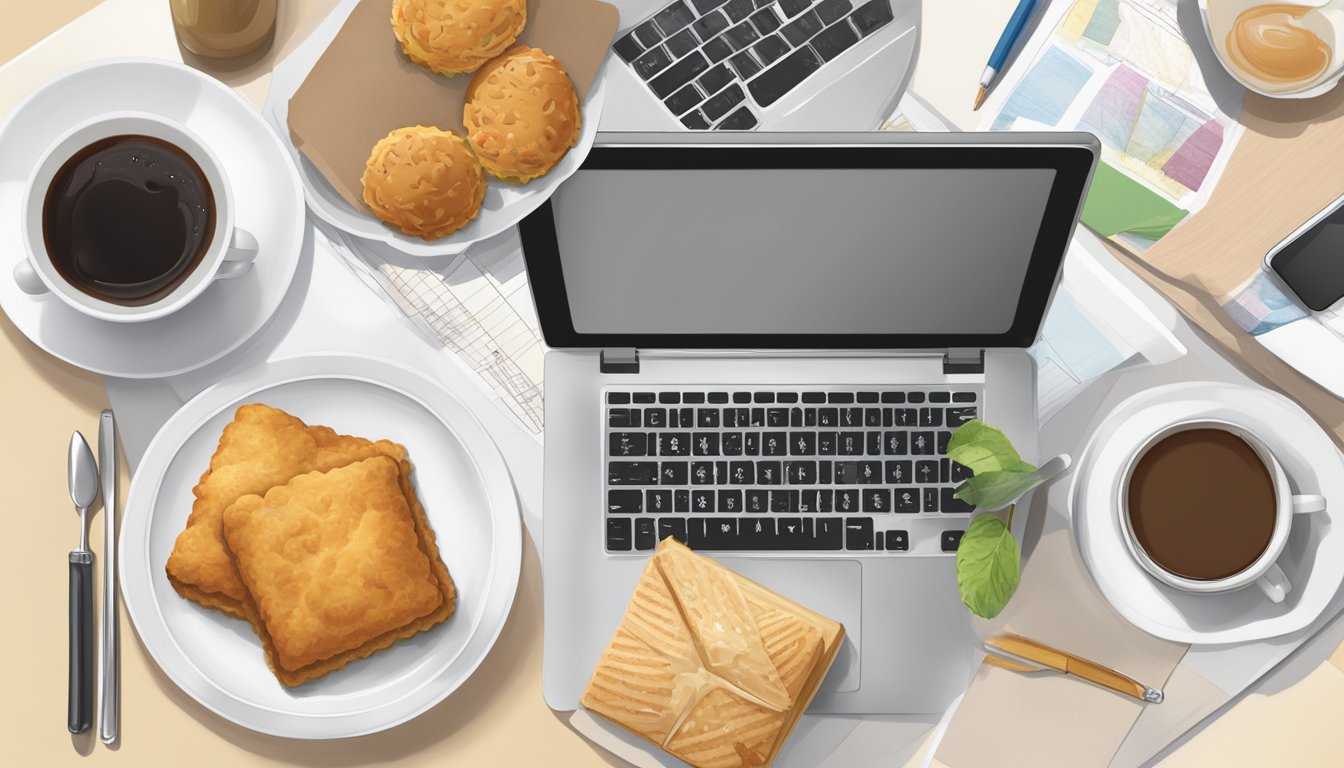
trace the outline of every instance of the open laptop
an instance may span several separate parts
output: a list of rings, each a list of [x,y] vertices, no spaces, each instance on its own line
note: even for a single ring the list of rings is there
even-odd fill
[[[614,0],[621,13],[621,29],[612,47],[612,62],[605,69],[607,94],[602,119],[603,130],[631,131],[708,130],[873,130],[891,113],[910,76],[917,46],[920,3],[916,0]]]
[[[811,710],[829,712],[904,713],[942,711],[968,680],[974,638],[956,587],[954,554],[972,510],[951,495],[965,472],[943,455],[953,428],[973,417],[1003,428],[1028,459],[1037,458],[1035,367],[1025,350],[1038,336],[1100,147],[1091,134],[680,134],[601,135],[582,167],[519,228],[547,352],[546,364],[543,563],[545,612],[544,695],[553,709],[574,709],[594,665],[617,625],[648,555],[662,537],[674,536],[748,577],[843,623],[848,637]]]

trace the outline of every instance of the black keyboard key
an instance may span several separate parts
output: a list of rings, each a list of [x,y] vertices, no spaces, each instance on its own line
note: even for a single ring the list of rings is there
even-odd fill
[[[845,518],[845,541],[847,550],[865,551],[874,549],[874,526],[872,518],[861,517]]]
[[[756,489],[746,490],[744,501],[745,510],[750,513],[765,513],[769,511],[769,492],[765,490]]]
[[[697,433],[693,439],[693,453],[697,456],[715,456],[719,455],[719,433]]]
[[[705,402],[705,394],[702,392],[687,392],[682,394],[682,402],[686,404],[699,404]]]
[[[915,463],[915,471],[914,473],[916,482],[923,484],[931,484],[940,482],[939,469],[939,464],[937,460],[923,460]]]
[[[936,403],[945,404],[950,402],[950,393],[941,391],[929,393],[929,403]]]
[[[815,6],[815,10],[822,21],[823,25],[829,25],[839,20],[849,13],[851,9],[850,0],[823,0]]]
[[[950,467],[951,461],[946,458],[940,459],[940,482],[947,483],[950,481]]]
[[[738,456],[743,454],[743,437],[741,433],[731,432],[733,433],[724,433],[722,436],[721,448],[723,455],[732,456]]]
[[[782,392],[777,394],[777,401],[780,403],[784,403],[788,404],[797,403],[799,396],[797,392]]]
[[[820,432],[818,435],[818,448],[817,453],[820,455],[837,455],[838,432]]]
[[[696,107],[704,98],[703,94],[692,84],[682,88],[666,99],[663,103],[673,115],[681,115]]]
[[[805,410],[798,407],[794,407],[789,409],[789,416],[790,426],[794,427],[811,426],[815,424],[807,425],[805,419]]]
[[[769,499],[769,512],[779,514],[787,514],[796,510],[796,505],[793,510],[790,509],[790,500],[791,492],[783,490],[775,490],[770,492]]]
[[[883,443],[882,441],[883,433],[879,431],[870,431],[866,433],[866,451],[867,455],[875,456],[883,454]]]
[[[673,518],[662,518],[658,519],[658,537],[660,541],[670,536],[685,544],[687,543],[687,527],[685,518]]]
[[[943,552],[955,552],[959,547],[960,542],[965,532],[958,530],[956,531],[944,531],[941,535],[940,545]]]
[[[854,456],[863,455],[865,447],[863,432],[840,432],[838,442],[838,455],[849,456]]]
[[[919,426],[924,427],[935,427],[942,426],[943,409],[936,407],[925,407],[919,409]]]
[[[659,98],[666,98],[709,68],[709,61],[699,52],[694,52],[664,70],[649,83],[650,87]]]
[[[945,454],[951,439],[952,435],[951,431],[944,430],[937,433],[937,452],[940,454]]]
[[[728,408],[724,408],[722,415],[722,427],[743,427],[747,425],[747,420],[743,418],[739,418],[739,412],[744,412],[748,409]]]
[[[730,0],[724,7],[724,11],[730,20],[735,23],[742,21],[752,14],[755,9],[755,6],[752,0]]]
[[[892,410],[893,416],[893,426],[912,427],[917,426],[918,414],[917,409],[909,408],[897,408]]]
[[[834,404],[850,404],[854,403],[854,393],[848,392],[832,392],[828,394],[828,402]]]
[[[751,485],[755,484],[755,463],[750,461],[735,461],[729,463],[727,483],[734,485]]]
[[[652,20],[649,20],[637,27],[632,34],[646,49],[657,45],[665,37]]]
[[[891,490],[883,488],[881,489],[875,489],[865,490],[862,495],[863,511],[869,513],[886,513],[892,511],[892,503]]]
[[[882,482],[883,474],[882,461],[859,461],[857,462],[835,462],[834,467],[835,476],[833,482],[838,485],[867,484],[878,484]]]
[[[759,34],[747,21],[729,29],[723,33],[723,37],[733,46],[735,50],[741,51],[746,49],[760,38]]]
[[[826,403],[826,398],[825,393],[821,392],[804,392],[802,395],[802,402],[815,404],[820,403]]]
[[[792,17],[797,15],[808,8],[811,4],[811,0],[780,0],[779,5],[781,9],[787,16]]]
[[[920,499],[918,490],[913,488],[894,488],[893,511],[899,513],[917,513],[919,510]]]
[[[974,511],[975,507],[960,499],[954,498],[953,494],[955,490],[951,488],[944,488],[941,492],[941,511],[944,513],[955,513],[968,514]]]
[[[711,407],[697,409],[697,425],[702,428],[716,428],[720,426],[720,409]]]
[[[892,485],[902,485],[911,482],[911,476],[912,466],[910,461],[897,461],[889,460],[885,462],[885,483]]]
[[[702,111],[710,121],[717,121],[735,106],[743,101],[745,97],[745,93],[739,85],[734,84],[706,100],[702,107]]]
[[[764,71],[746,86],[751,90],[751,96],[760,106],[771,106],[815,71],[821,68],[821,59],[809,48],[799,48]]]
[[[782,21],[773,9],[767,6],[750,17],[750,22],[762,36],[768,35],[776,30],[782,25]]]
[[[925,402],[926,395],[922,392],[910,392],[907,396],[907,402],[913,404],[920,404]]]
[[[847,24],[841,23],[832,25],[811,39],[810,45],[824,61],[830,61],[856,43],[859,38],[856,32]]]
[[[834,511],[844,513],[857,513],[860,509],[859,489],[836,489],[834,492]]]
[[[663,428],[667,426],[667,413],[666,409],[660,408],[646,408],[644,411],[644,422],[647,427],[652,428]]]
[[[734,76],[728,69],[726,65],[721,64],[714,67],[701,76],[697,83],[704,93],[711,95],[716,93],[733,82]]]
[[[840,425],[846,428],[855,428],[863,425],[864,417],[864,409],[859,407],[848,407],[839,409]]]
[[[881,402],[884,404],[900,404],[905,402],[905,396],[903,392],[883,392],[881,395]]]
[[[646,517],[635,519],[634,534],[634,545],[636,550],[645,551],[654,549],[657,544],[657,527],[655,519]]]
[[[889,0],[869,0],[871,1],[857,8],[851,16],[851,20],[861,35],[866,36],[885,25],[893,20],[893,12]]]
[[[612,49],[627,63],[631,62],[643,52],[644,48],[635,37],[632,32],[619,39],[613,44]]]
[[[748,404],[752,402],[752,393],[748,392],[734,392],[732,396],[733,402],[737,404]]]
[[[608,485],[656,485],[658,467],[657,462],[649,461],[634,462],[618,461],[613,461],[609,463]]]
[[[715,492],[710,490],[693,490],[691,494],[691,507],[693,513],[707,513],[715,511]]]
[[[810,485],[817,482],[817,461],[790,461],[785,463],[785,473],[788,484],[793,485]]]
[[[607,403],[613,405],[622,405],[630,403],[630,394],[626,392],[609,392],[607,396]]]
[[[660,46],[651,49],[643,54],[632,63],[636,72],[646,81],[652,78],[671,64],[674,59],[665,49]],[[668,94],[659,94],[664,97]]]
[[[913,455],[932,455],[936,452],[935,436],[933,432],[912,432],[910,438],[910,453]]]
[[[834,511],[834,497],[832,489],[822,489],[817,492],[817,512],[824,513],[829,513]]]
[[[838,425],[839,418],[838,413],[838,409],[834,408],[822,408],[817,409],[818,419],[818,426],[825,427],[834,427]]]
[[[708,57],[710,61],[717,63],[722,61],[730,56],[734,53],[734,48],[724,37],[720,36],[705,43],[701,50]]]
[[[803,514],[810,514],[818,512],[818,490],[814,489],[805,489],[800,492],[799,501],[799,512]]]
[[[959,484],[974,474],[966,467],[956,462],[951,462],[949,482]]]
[[[608,551],[630,551],[632,547],[632,524],[629,518],[610,517],[606,522],[606,542]]]
[[[714,404],[725,404],[729,402],[729,396],[727,392],[710,392],[708,395],[708,402]]]
[[[676,392],[660,392],[658,395],[658,402],[662,404],[678,404],[680,401],[680,394]]]
[[[777,535],[780,548],[790,550],[807,550],[813,548],[813,522],[811,518],[793,518],[777,520],[777,526],[778,530]]]
[[[752,49],[756,56],[764,65],[768,66],[788,53],[790,49],[789,45],[778,35],[771,35],[758,42]]]
[[[716,470],[714,462],[695,462],[691,464],[690,472],[692,485],[713,485],[716,481]]]
[[[815,11],[810,11],[782,27],[781,33],[788,42],[796,47],[800,46],[822,29],[823,25]]]
[[[924,488],[922,491],[922,511],[927,513],[938,512],[939,490],[936,488]]]
[[[864,425],[870,427],[878,427],[883,425],[883,409],[879,408],[866,408],[864,411]]]
[[[636,514],[642,512],[643,492],[639,490],[624,490],[610,489],[608,493],[608,512],[614,514]]]
[[[725,0],[690,0],[697,12],[702,15],[706,14],[724,4]]]
[[[879,396],[877,392],[858,392],[856,395],[856,402],[863,404],[874,404],[879,402]]]
[[[686,456],[690,454],[691,448],[691,438],[690,433],[682,432],[668,432],[657,435],[658,449],[658,455],[665,456]]]
[[[776,402],[776,397],[774,392],[755,392],[753,398],[755,403],[764,404],[772,404]]]
[[[689,130],[707,130],[710,126],[709,122],[697,111],[692,111],[681,117],[681,121]]]
[[[682,428],[691,428],[695,427],[694,409],[689,407],[683,407],[674,412],[669,408],[669,417],[676,416],[675,421],[671,420],[670,426],[676,426]]]
[[[718,493],[718,511],[724,513],[740,513],[743,509],[743,500],[742,491],[738,490],[720,490]]]
[[[674,490],[674,511],[677,513],[685,513],[690,511],[690,494],[689,490]]]
[[[789,453],[795,456],[810,456],[816,454],[816,433],[812,432],[795,432],[790,434]]]
[[[741,80],[748,80],[761,71],[762,67],[758,61],[748,52],[744,52],[735,55],[730,61],[733,69]]]
[[[908,532],[903,530],[887,530],[885,533],[885,549],[888,551],[909,551],[909,539]]]
[[[728,19],[722,12],[715,11],[704,16],[692,24],[692,29],[701,41],[707,42],[731,25]]]
[[[757,477],[757,484],[762,485],[781,485],[783,482],[782,463],[778,461],[763,461],[758,463],[756,467]]]
[[[962,403],[972,403],[977,400],[976,393],[972,392],[955,392],[952,398],[953,402]]]
[[[778,549],[775,520],[767,517],[762,518],[746,519],[739,521],[738,547],[744,550],[766,551]]]
[[[744,454],[750,456],[760,455],[760,442],[761,434],[757,432],[749,432],[744,434]]]
[[[813,549],[820,550],[839,550],[844,548],[844,521],[839,518],[819,518],[812,521],[814,525]]]
[[[616,408],[608,410],[608,426],[615,428],[627,427],[631,426],[630,419],[630,409],[620,408]]]
[[[649,514],[666,514],[672,512],[672,496],[673,492],[670,490],[646,490],[645,507],[645,512]]]
[[[785,427],[789,425],[789,409],[785,408],[770,408],[766,410],[766,425],[769,427]]]
[[[784,432],[768,432],[763,434],[763,448],[762,455],[769,456],[782,456],[787,455],[789,435]]]
[[[739,545],[738,524],[735,519],[716,518],[693,519],[688,521],[689,535],[689,546],[694,549],[701,550],[730,550],[737,549]]]
[[[654,16],[653,20],[665,35],[672,35],[695,21],[696,15],[684,0],[680,0],[668,6]]]
[[[660,464],[658,473],[660,485],[670,486],[681,485],[686,485],[689,478],[688,462],[674,462],[665,461]]]
[[[684,29],[674,35],[665,42],[665,46],[674,58],[679,58],[687,54],[699,46],[700,42],[692,33],[690,29]]]
[[[968,421],[977,417],[977,409],[974,407],[963,407],[959,408],[950,408],[946,409],[946,424],[950,427],[958,427]]]
[[[886,455],[905,455],[907,452],[907,433],[902,431],[888,431],[884,433],[883,440]]]

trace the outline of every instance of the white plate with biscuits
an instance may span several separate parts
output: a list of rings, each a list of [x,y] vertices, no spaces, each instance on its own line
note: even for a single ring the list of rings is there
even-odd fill
[[[422,374],[377,358],[346,355],[296,357],[268,363],[204,391],[175,414],[153,439],[131,485],[122,524],[120,573],[125,604],[146,649],[176,686],[215,714],[257,732],[298,739],[336,739],[378,732],[414,718],[450,695],[475,671],[501,632],[514,600],[521,563],[521,521],[506,464],[485,430],[462,403]],[[234,567],[244,591],[231,590],[222,576]]]
[[[349,235],[384,244],[414,257],[433,257],[461,253],[471,244],[497,235],[511,228],[550,197],[558,186],[580,166],[595,140],[604,99],[604,77],[599,68],[581,100],[579,133],[573,145],[546,174],[523,183],[513,183],[485,174],[485,193],[478,214],[458,230],[430,240],[407,233],[378,219],[366,203],[355,204],[358,194],[341,194],[327,175],[298,148],[291,118],[291,103],[330,48],[348,24],[365,24],[376,30],[361,34],[381,40],[385,36],[387,45],[368,54],[399,59],[406,58],[395,40],[381,0],[342,0],[304,42],[275,67],[262,115],[281,138],[300,176],[309,208],[319,219]],[[349,98],[370,103],[325,105],[336,110],[329,122],[341,123],[340,115],[348,108],[364,113],[394,110],[398,95],[365,90]],[[555,19],[566,11],[565,0],[534,0],[528,4],[528,21],[522,39],[527,39],[539,24],[554,28],[562,23]],[[437,125],[460,121],[460,107],[430,109],[440,116],[431,120]],[[403,61],[418,76],[410,81],[423,88],[423,81],[447,78]],[[472,73],[452,75],[453,87],[464,88],[473,78]],[[346,158],[335,164],[348,171],[356,166]],[[368,150],[384,134],[380,133],[368,142]],[[418,117],[424,126],[431,123],[430,117]],[[365,21],[363,14],[377,17]],[[561,56],[562,65],[571,60]],[[422,93],[414,97],[424,102]]]

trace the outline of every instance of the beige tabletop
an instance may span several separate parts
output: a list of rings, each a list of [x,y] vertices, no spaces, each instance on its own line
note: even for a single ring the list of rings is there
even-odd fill
[[[300,742],[261,736],[225,722],[179,692],[148,657],[122,611],[123,739],[111,748],[99,744],[92,730],[75,738],[64,729],[67,576],[65,552],[76,544],[79,529],[65,489],[64,454],[71,429],[95,438],[99,411],[109,405],[101,379],[45,356],[0,315],[0,455],[9,521],[0,549],[0,583],[4,584],[9,619],[0,657],[0,720],[6,765],[31,766],[91,764],[225,766],[260,765],[352,765],[583,766],[616,763],[573,732],[544,703],[541,694],[542,617],[540,571],[536,550],[527,543],[518,596],[502,637],[478,672],[451,698],[410,723],[381,734],[340,742]],[[1344,731],[1337,724],[1344,709],[1344,652],[1292,685],[1272,695],[1252,694],[1164,762],[1176,766],[1271,765],[1339,765],[1344,754]],[[5,62],[97,4],[97,0],[0,0],[0,62]],[[286,0],[274,52],[245,70],[225,77],[259,104],[270,63],[302,38],[333,0]],[[987,37],[993,38],[1014,3],[1007,0],[972,0],[968,5],[983,6]],[[102,552],[102,511],[93,520],[92,548]],[[930,9],[926,2],[926,23],[947,23],[951,14]],[[956,61],[974,77],[980,65]]]

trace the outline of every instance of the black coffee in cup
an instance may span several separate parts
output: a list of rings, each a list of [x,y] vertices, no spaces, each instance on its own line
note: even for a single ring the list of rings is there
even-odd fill
[[[70,285],[95,298],[124,306],[142,306],[160,300],[182,284],[203,259],[214,237],[215,213],[211,188],[202,170],[184,150],[164,140],[139,134],[108,137],[85,147],[66,161],[55,175],[44,200],[43,233],[46,249],[56,270]]]

